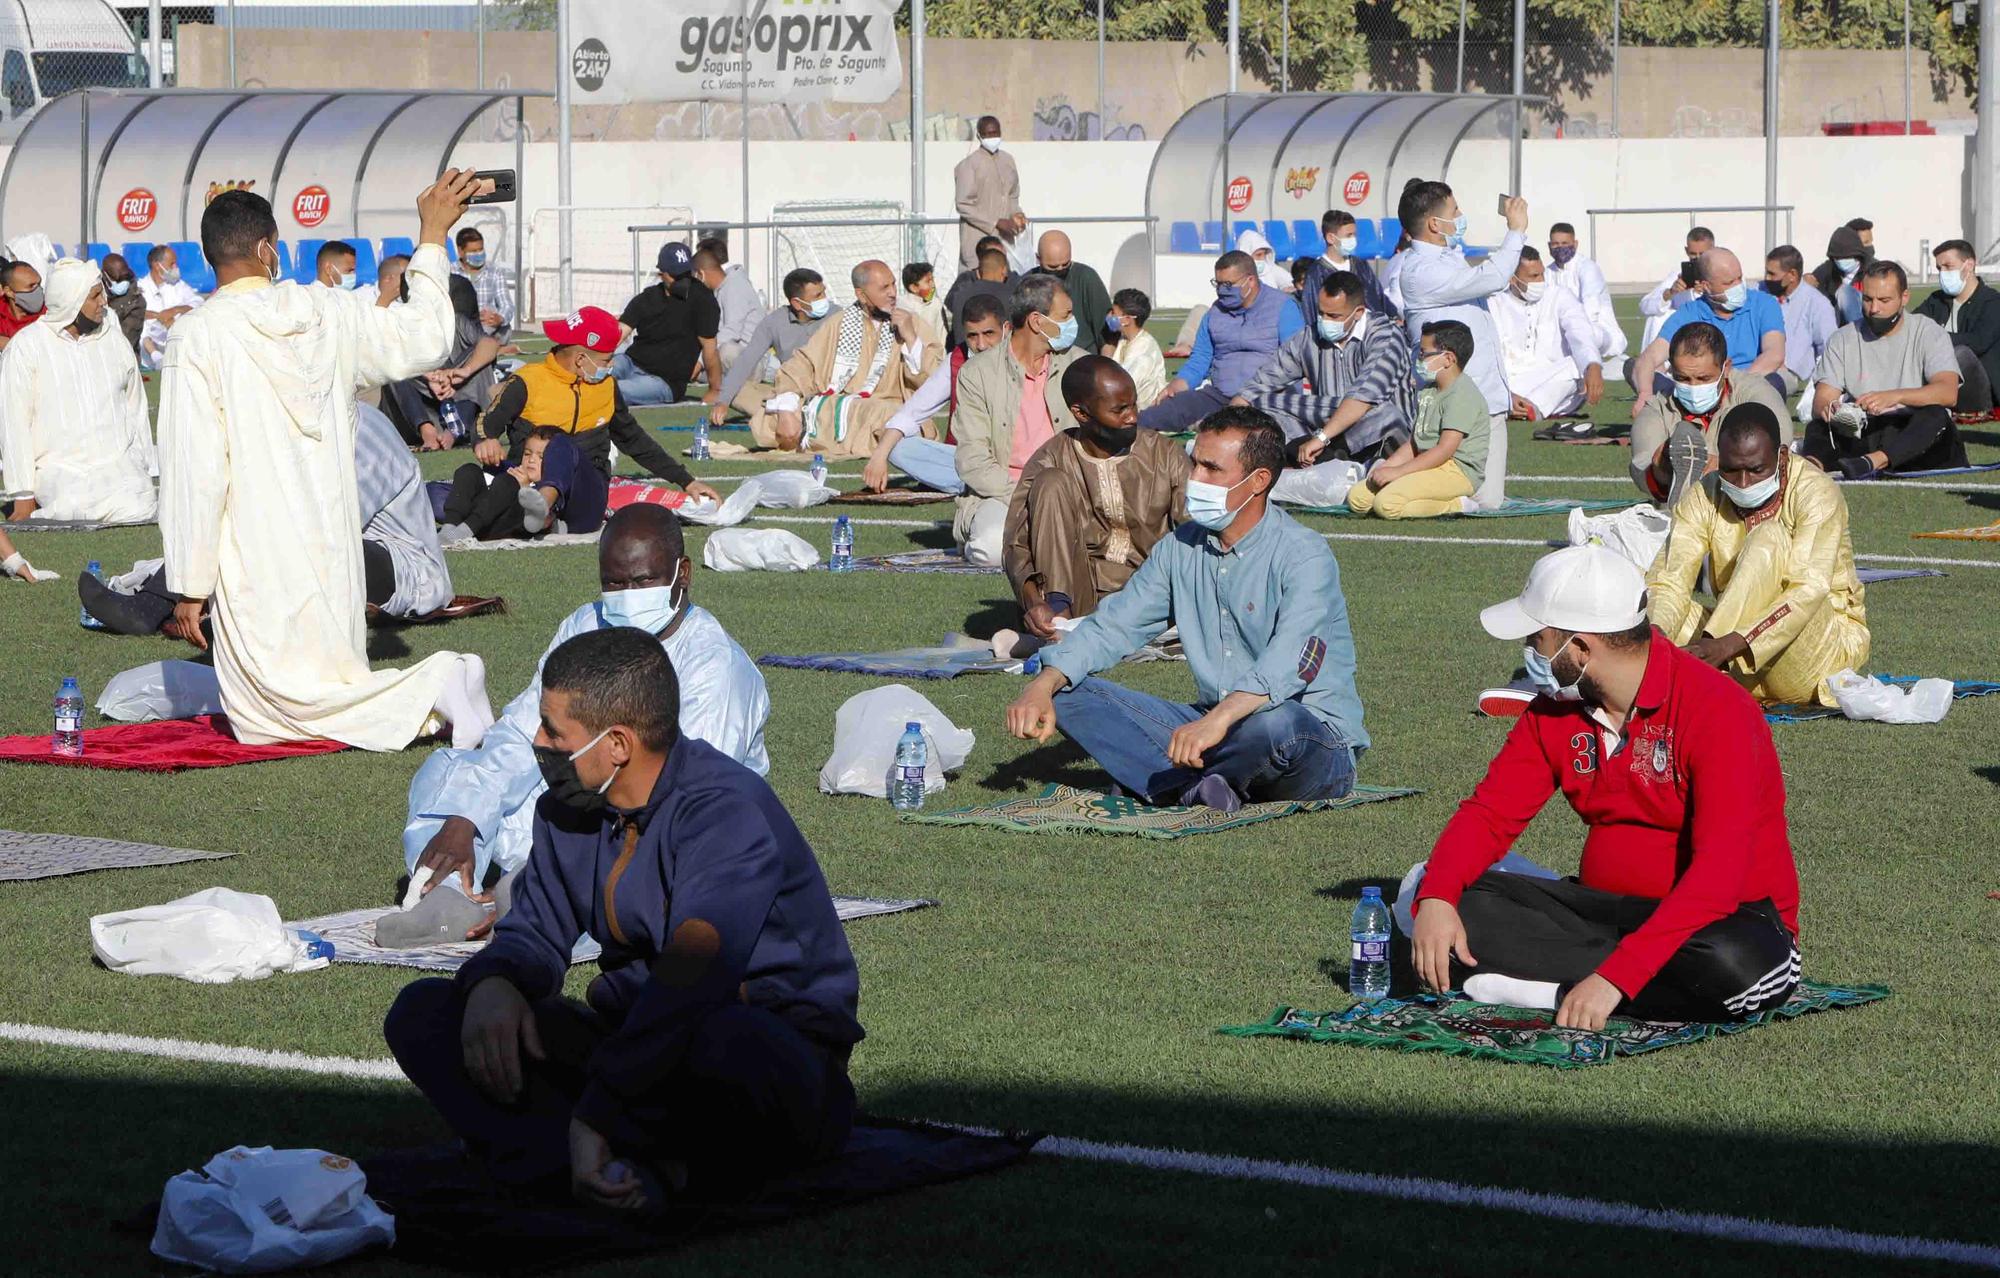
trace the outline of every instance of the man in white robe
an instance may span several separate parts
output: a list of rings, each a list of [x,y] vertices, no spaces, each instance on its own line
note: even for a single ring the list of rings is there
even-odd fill
[[[154,480],[158,464],[142,381],[134,355],[115,325],[106,326],[107,298],[97,265],[64,258],[46,276],[47,301],[42,317],[14,336],[0,365],[0,462],[5,462],[5,498],[14,502],[12,518],[87,521],[122,524],[151,522],[158,512]]]
[[[370,671],[366,650],[365,589],[355,462],[357,392],[439,367],[448,354],[453,328],[443,240],[480,186],[469,172],[449,170],[418,199],[422,240],[408,268],[409,303],[384,310],[363,295],[278,283],[277,227],[267,201],[248,191],[225,192],[208,205],[202,220],[203,247],[219,278],[214,297],[173,324],[160,389],[161,527],[177,630],[200,648],[203,602],[212,599],[215,664],[223,705],[238,739],[255,744],[330,738],[364,750],[397,750],[446,721],[456,746],[474,746],[492,720],[479,658],[440,652],[407,669]]]
[[[1593,327],[1601,358],[1616,376],[1622,376],[1622,365],[1628,351],[1628,340],[1616,316],[1607,283],[1600,267],[1593,259],[1581,253],[1574,227],[1565,221],[1552,225],[1549,240],[1550,257],[1547,266],[1547,277],[1551,285],[1567,293],[1580,305]]]
[[[377,944],[402,947],[482,935],[490,925],[481,891],[493,870],[503,877],[517,872],[529,858],[536,804],[546,790],[532,747],[540,724],[541,663],[534,678],[506,708],[477,750],[434,751],[412,780],[403,848],[407,869],[430,874],[416,908],[386,916],[377,923]],[[583,632],[633,624],[658,637],[673,666],[680,689],[679,724],[683,735],[705,742],[762,776],[770,770],[763,735],[770,708],[766,685],[757,667],[714,616],[689,601],[691,569],[678,519],[664,507],[633,503],[612,516],[599,543],[600,597],[580,607],[561,623],[543,656]]]
[[[1510,417],[1530,420],[1573,415],[1598,402],[1603,392],[1601,358],[1594,330],[1582,308],[1566,292],[1549,284],[1539,252],[1525,246],[1509,287],[1489,298],[1489,309],[1500,344],[1500,364],[1510,396]]]

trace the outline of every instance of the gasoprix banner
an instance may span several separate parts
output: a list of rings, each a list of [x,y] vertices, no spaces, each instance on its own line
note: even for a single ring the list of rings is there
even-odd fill
[[[576,101],[594,103],[744,99],[756,102],[832,100],[859,103],[885,102],[901,88],[902,70],[894,23],[895,6],[882,0],[681,0],[669,5],[628,0],[574,0],[569,65]]]

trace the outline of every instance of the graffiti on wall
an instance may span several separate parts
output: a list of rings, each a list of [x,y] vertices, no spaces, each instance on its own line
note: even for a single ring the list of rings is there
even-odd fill
[[[1115,125],[1107,130],[1101,117],[1094,111],[1078,111],[1066,97],[1038,99],[1033,113],[1031,137],[1036,141],[1109,140],[1113,141],[1146,140],[1145,128],[1141,124]]]

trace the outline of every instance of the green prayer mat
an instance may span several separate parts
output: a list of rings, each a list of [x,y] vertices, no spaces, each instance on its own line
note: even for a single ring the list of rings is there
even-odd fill
[[[1340,799],[1251,803],[1229,813],[1204,806],[1149,806],[1134,799],[1073,788],[1058,783],[1049,785],[1040,795],[933,813],[900,813],[902,821],[959,826],[990,826],[1023,833],[1078,831],[1166,839],[1219,832],[1299,813],[1339,810],[1420,794],[1420,789],[1358,785]]]
[[[1439,516],[1435,518],[1501,518],[1557,515],[1566,517],[1571,510],[1580,508],[1589,513],[1625,509],[1637,503],[1630,499],[1584,499],[1507,497],[1498,509],[1473,511]],[[1343,504],[1335,506],[1304,506],[1288,505],[1283,508],[1294,514],[1310,514],[1341,518],[1367,518]]]
[[[1803,981],[1786,1004],[1739,1022],[1649,1022],[1613,1016],[1601,1032],[1557,1028],[1549,1011],[1475,1003],[1454,992],[1355,1003],[1343,1011],[1316,1013],[1282,1005],[1262,1024],[1221,1028],[1220,1033],[1240,1037],[1274,1036],[1318,1042],[1401,1049],[1569,1069],[1604,1064],[1611,1060],[1739,1033],[1813,1013],[1852,1007],[1886,998],[1891,991],[1881,986],[1835,986]]]

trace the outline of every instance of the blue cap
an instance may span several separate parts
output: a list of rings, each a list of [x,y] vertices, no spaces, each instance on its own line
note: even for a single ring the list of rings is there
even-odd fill
[[[920,722],[916,721],[910,721],[906,723],[906,732],[912,732],[922,735],[922,726]]]
[[[1381,888],[1374,886],[1368,886],[1363,888],[1362,897],[1363,901],[1371,900],[1380,901],[1382,898]]]
[[[657,261],[657,268],[660,272],[676,278],[686,275],[691,271],[692,252],[686,244],[675,242],[664,245],[660,250]]]

